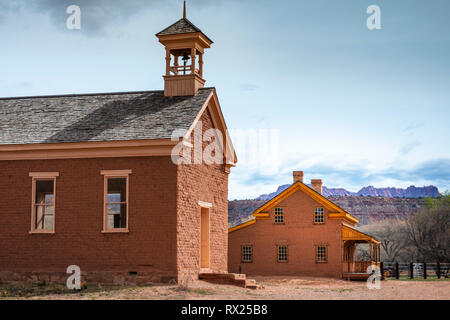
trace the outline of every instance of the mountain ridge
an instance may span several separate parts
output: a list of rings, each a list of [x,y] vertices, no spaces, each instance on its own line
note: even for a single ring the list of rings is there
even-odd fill
[[[328,188],[324,185],[322,193],[325,197],[331,197],[335,196],[344,197],[368,197],[401,198],[423,198],[430,197],[435,198],[440,196],[438,188],[431,185],[430,186],[418,187],[412,185],[405,189],[392,187],[381,188],[377,188],[373,186],[362,187],[358,192],[353,192],[349,191],[344,188]],[[278,195],[290,186],[289,183],[285,185],[279,186],[275,192],[261,195],[254,199],[256,201],[263,200],[267,201]]]

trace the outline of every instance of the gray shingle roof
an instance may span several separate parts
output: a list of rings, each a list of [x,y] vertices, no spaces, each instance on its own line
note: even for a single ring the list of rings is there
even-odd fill
[[[160,32],[156,34],[157,36],[164,35],[172,35],[179,34],[194,33],[199,32],[204,33],[186,18],[182,18],[170,26]],[[205,35],[206,38],[212,42],[214,42],[210,39]]]
[[[0,144],[26,144],[49,143],[107,141],[117,141],[171,138],[172,132],[177,129],[188,130],[214,88],[203,88],[194,96],[165,98],[163,91],[98,94],[38,97],[10,98],[0,98]]]

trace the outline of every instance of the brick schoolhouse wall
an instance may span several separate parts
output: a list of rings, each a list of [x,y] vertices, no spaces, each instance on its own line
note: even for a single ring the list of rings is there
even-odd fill
[[[178,238],[177,242],[179,278],[180,282],[196,278],[200,269],[201,233],[201,208],[197,202],[201,201],[211,203],[210,216],[210,259],[211,269],[216,272],[227,272],[228,228],[228,175],[224,170],[224,165],[208,165],[204,164],[180,165],[178,172]],[[202,129],[203,133],[209,129],[214,127],[209,112],[206,110],[201,117]],[[204,149],[209,143],[196,141],[195,143],[202,143]],[[194,142],[194,134],[191,141]]]
[[[65,272],[68,265],[79,265],[82,271],[140,271],[154,273],[157,279],[163,277],[176,277],[176,187],[177,169],[169,157],[151,157],[147,158],[124,158],[22,161],[0,161],[0,215],[2,222],[0,226],[0,271],[30,272]],[[132,169],[129,181],[129,233],[120,233],[114,234],[102,233],[103,221],[104,177],[100,174],[100,170],[121,170]],[[32,182],[29,172],[59,172],[56,183],[55,234],[30,234]]]
[[[241,265],[242,272],[251,275],[301,275],[322,276],[341,277],[342,271],[342,262],[341,220],[328,220],[328,212],[325,207],[325,224],[317,225],[313,224],[314,214],[314,209],[322,206],[299,190],[276,206],[284,209],[285,223],[280,225],[274,224],[273,216],[274,210],[270,210],[270,219],[264,220],[257,220],[255,224],[229,233],[229,272],[238,272]],[[315,256],[315,245],[328,245],[328,263],[316,263]],[[253,263],[241,263],[241,245],[253,245]],[[277,263],[277,245],[288,245],[288,263]]]

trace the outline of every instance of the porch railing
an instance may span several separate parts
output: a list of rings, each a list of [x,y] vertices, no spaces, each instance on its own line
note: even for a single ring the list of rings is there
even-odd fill
[[[371,261],[346,261],[348,262],[343,262],[343,272],[346,273],[365,273],[367,272],[367,268],[371,265],[375,265],[379,267],[380,267],[380,263],[379,262]]]

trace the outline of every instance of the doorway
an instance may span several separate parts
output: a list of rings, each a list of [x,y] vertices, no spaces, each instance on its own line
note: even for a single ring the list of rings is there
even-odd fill
[[[201,210],[201,263],[200,267],[203,269],[210,269],[210,209],[202,207]]]

